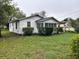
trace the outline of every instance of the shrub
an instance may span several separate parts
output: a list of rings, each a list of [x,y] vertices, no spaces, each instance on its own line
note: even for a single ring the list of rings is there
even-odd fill
[[[33,28],[29,27],[25,28],[23,28],[23,34],[26,35],[32,35],[33,31]]]
[[[45,34],[47,35],[51,35],[53,31],[53,28],[45,28]]]
[[[72,51],[75,57],[78,58],[79,58],[79,37],[76,37],[73,41],[72,47]]]
[[[62,27],[58,27],[60,28],[57,28],[57,33],[59,33],[63,32],[63,28]]]
[[[79,26],[76,26],[75,30],[78,34],[79,32]]]
[[[53,28],[39,28],[38,31],[39,29],[39,34],[44,35],[51,35],[53,31]]]
[[[38,28],[38,31],[40,35],[44,34],[44,28]]]

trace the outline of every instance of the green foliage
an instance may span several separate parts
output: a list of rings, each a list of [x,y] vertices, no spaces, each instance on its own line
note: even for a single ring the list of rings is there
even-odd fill
[[[51,35],[53,31],[53,28],[45,28],[45,34],[47,35]]]
[[[8,21],[9,17],[13,12],[12,13],[13,8],[13,5],[10,5],[11,0],[0,0],[0,23],[3,24],[4,24]]]
[[[77,18],[76,21],[76,25],[79,25],[79,18]]]
[[[53,31],[53,28],[39,28],[38,31],[39,29],[39,34],[44,35],[51,35]]]
[[[14,12],[13,16],[19,19],[22,18],[26,17],[24,13],[18,8],[15,8],[15,12]]]
[[[72,27],[74,27],[74,28],[79,25],[79,18],[78,18],[74,20],[72,18],[71,23]]]
[[[75,19],[75,20],[71,18],[67,18],[63,20],[66,22],[69,22],[70,25],[75,28],[78,24],[79,26],[79,18]]]
[[[13,11],[12,11],[14,7],[12,7],[14,6],[10,4],[12,0],[0,0],[0,28],[3,24],[4,25],[8,22],[9,18],[13,13]],[[0,38],[1,36],[1,27],[0,29]]]
[[[22,12],[17,8],[13,5],[15,4],[11,4],[12,0],[0,0],[0,26],[5,25],[8,23],[9,19],[13,16],[17,18],[21,18],[26,16],[22,13],[24,12]],[[1,32],[0,30],[0,34],[1,36]]]
[[[33,28],[31,27],[26,27],[28,28],[23,28],[23,34],[26,35],[32,35],[33,31]]]
[[[75,28],[76,24],[76,21],[75,20],[71,20],[71,26]]]
[[[76,58],[79,58],[79,36],[75,37],[74,41],[73,39],[72,50],[75,57],[76,55]]]
[[[79,26],[76,26],[75,29],[76,32],[79,33]]]
[[[59,33],[63,32],[63,28],[62,27],[58,27],[60,28],[57,28],[57,32]]]
[[[64,21],[69,23],[72,27],[75,27],[76,25],[75,20],[71,18],[67,18],[65,19],[64,20]]]
[[[13,17],[20,18],[25,17],[25,15],[21,10],[20,12],[19,8],[16,8],[14,4],[11,4],[12,0],[0,0],[0,23],[5,25],[8,21],[10,18],[10,17],[15,16]]]

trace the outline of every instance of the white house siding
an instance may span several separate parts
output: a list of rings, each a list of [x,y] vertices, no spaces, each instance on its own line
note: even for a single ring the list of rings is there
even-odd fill
[[[33,33],[38,33],[37,25],[35,21],[41,18],[39,17],[33,17],[31,18],[30,18],[20,21],[20,26],[19,33],[22,34],[23,34],[22,28],[23,29],[25,27],[27,27],[27,22],[31,22],[31,27],[33,27],[34,28]]]
[[[67,22],[64,24],[60,24],[60,27],[62,27],[64,32],[67,31],[75,31],[75,29]]]
[[[18,33],[19,34],[20,30],[19,32],[20,27],[19,29],[19,23],[18,21],[17,28],[16,30],[16,22],[12,22],[14,23],[9,23],[9,31],[11,32]]]
[[[68,31],[75,31],[75,30],[71,25],[70,23],[66,22],[64,28],[65,26],[65,30]]]
[[[73,31],[74,33],[75,29],[72,27],[68,28],[64,28],[65,31]]]
[[[16,24],[14,21],[13,26],[13,32],[16,33],[17,33]]]
[[[62,27],[66,26],[64,24],[60,24],[60,27],[64,28]]]
[[[37,25],[35,21],[33,21],[32,24],[32,26],[34,29],[33,33],[38,33]]]
[[[54,19],[50,19],[46,21],[43,22],[46,23],[59,23],[53,20]]]
[[[13,32],[13,27],[12,23],[9,23],[9,31],[12,32]]]
[[[60,26],[63,30],[65,33],[65,24],[60,24]]]
[[[15,28],[14,32],[20,34],[20,22],[17,22],[17,30],[16,28],[16,24],[15,22],[15,27],[13,28]]]

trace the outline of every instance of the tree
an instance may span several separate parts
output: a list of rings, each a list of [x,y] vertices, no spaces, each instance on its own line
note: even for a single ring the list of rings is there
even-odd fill
[[[11,4],[12,0],[0,0],[0,38],[1,36],[1,29],[2,25],[5,25],[7,23],[11,16],[14,16],[18,18],[22,17],[26,17],[25,16],[19,9],[18,11],[16,7],[15,9],[15,6]]]
[[[2,24],[5,24],[6,23],[6,19],[9,17],[6,15],[9,15],[9,10],[10,12],[9,8],[12,7],[10,5],[10,1],[12,0],[0,0],[0,38],[1,36],[1,28]]]
[[[75,30],[78,34],[79,32],[79,26],[78,24],[75,28]]]
[[[79,18],[75,19],[77,20],[72,20],[71,23],[72,27],[74,27],[74,28],[79,25]]]
[[[76,21],[76,25],[79,25],[79,18],[77,18]]]
[[[79,23],[79,18],[78,18],[75,20],[71,18],[67,18],[63,20],[67,22],[71,25],[69,26],[71,26],[75,28]]]
[[[75,21],[75,30],[78,34],[79,32],[79,19],[78,17]]]
[[[19,8],[15,8],[15,13],[12,15],[19,19],[20,18],[26,17],[24,13],[22,11],[21,12]]]

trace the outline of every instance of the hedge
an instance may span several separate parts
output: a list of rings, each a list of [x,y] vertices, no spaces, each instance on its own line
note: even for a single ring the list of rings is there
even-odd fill
[[[75,30],[78,34],[79,32],[79,26],[76,26]]]
[[[51,35],[53,31],[53,28],[40,28],[38,29],[39,33],[39,34],[44,35]]]
[[[26,27],[24,28],[23,29],[23,35],[32,35],[33,33],[33,28],[31,27]]]
[[[72,51],[74,55],[76,58],[77,59],[79,58],[79,36],[78,36],[74,38],[72,45]]]

